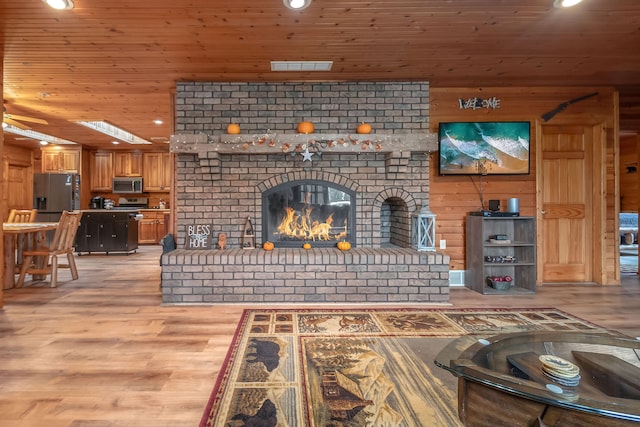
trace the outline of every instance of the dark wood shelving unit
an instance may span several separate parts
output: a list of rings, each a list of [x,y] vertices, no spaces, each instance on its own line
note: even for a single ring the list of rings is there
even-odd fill
[[[490,217],[469,215],[466,219],[466,286],[473,290],[483,294],[526,294],[535,293],[536,287],[536,234],[535,219],[531,217]],[[493,276],[510,276],[512,280],[511,285],[506,289],[497,289],[491,286],[488,278]],[[506,235],[509,243],[493,243],[489,240],[496,235]],[[502,262],[496,259],[509,260]]]

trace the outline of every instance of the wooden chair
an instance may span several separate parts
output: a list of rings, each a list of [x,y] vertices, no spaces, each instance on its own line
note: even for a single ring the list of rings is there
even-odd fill
[[[81,216],[81,212],[70,212],[64,211],[61,216],[50,246],[33,250],[28,250],[23,252],[23,261],[16,287],[22,287],[27,273],[35,276],[40,275],[51,275],[50,281],[51,287],[57,287],[58,271],[59,268],[69,268],[72,275],[72,280],[78,279],[78,274],[73,253],[73,247],[74,241],[79,225]],[[63,264],[58,262],[58,256],[65,254],[69,263]],[[34,281],[39,280],[34,277]]]
[[[11,209],[7,222],[12,223],[31,223],[36,221],[37,209]],[[19,274],[22,263],[22,253],[26,245],[26,237],[23,235],[19,235],[16,240],[16,250],[17,258],[15,264],[14,274]]]
[[[12,223],[30,223],[35,222],[37,211],[36,209],[11,209],[7,222]]]

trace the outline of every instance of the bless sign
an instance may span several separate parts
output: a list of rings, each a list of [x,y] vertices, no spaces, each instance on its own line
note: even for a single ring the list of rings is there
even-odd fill
[[[211,226],[207,224],[205,225],[195,224],[197,225],[189,225],[187,228],[188,239],[187,242],[187,247],[190,249],[211,249]]]

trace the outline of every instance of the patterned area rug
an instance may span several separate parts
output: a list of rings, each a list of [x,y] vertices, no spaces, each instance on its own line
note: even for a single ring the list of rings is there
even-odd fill
[[[467,334],[493,334],[534,330],[607,332],[602,328],[553,308],[523,309],[430,309],[286,310],[246,310],[244,314],[201,421],[200,427],[281,426],[348,427],[365,426],[461,426],[457,414],[456,379],[449,373],[435,366],[433,361],[438,353],[451,339]]]

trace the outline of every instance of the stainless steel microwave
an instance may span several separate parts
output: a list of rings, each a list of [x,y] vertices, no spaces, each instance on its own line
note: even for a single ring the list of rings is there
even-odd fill
[[[118,194],[141,193],[143,192],[143,177],[114,177],[112,183],[112,192]]]

